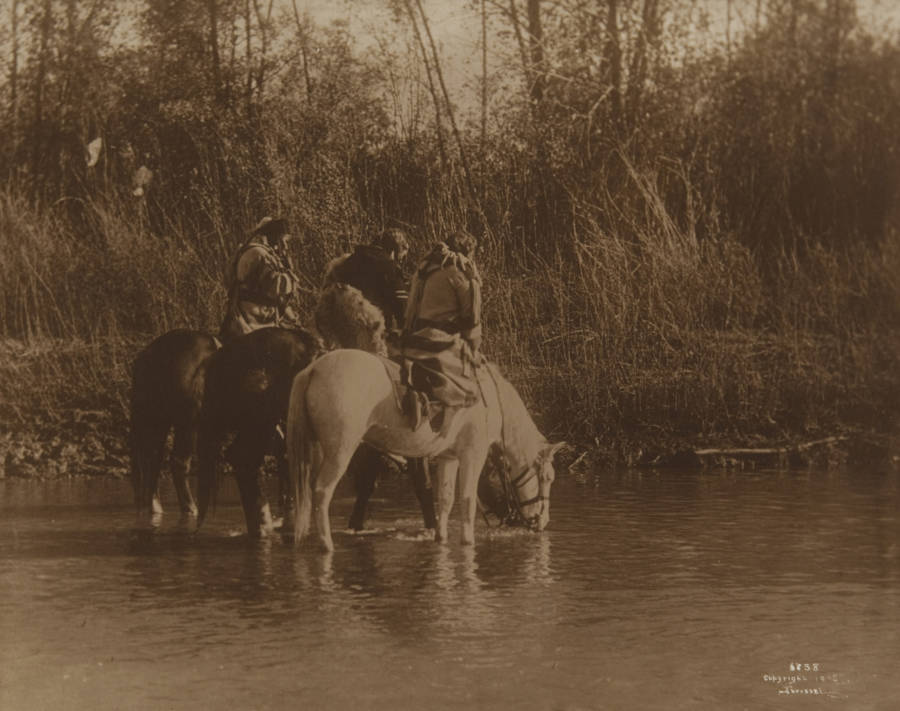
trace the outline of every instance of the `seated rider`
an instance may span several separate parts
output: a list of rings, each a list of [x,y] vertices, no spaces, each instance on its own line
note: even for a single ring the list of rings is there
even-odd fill
[[[368,244],[357,245],[352,252],[336,259],[327,267],[323,285],[323,293],[333,284],[353,286],[383,317],[383,327],[389,330],[398,329],[402,326],[407,299],[406,282],[401,268],[409,249],[408,236],[400,229],[390,228],[385,230]],[[347,526],[353,530],[363,530],[366,511],[365,504],[374,489],[377,474],[391,467],[391,458],[363,442],[355,452],[347,468],[356,483],[358,497]],[[433,500],[429,475],[422,460],[409,459],[407,469],[422,509],[426,528],[435,528]],[[352,345],[348,334],[343,339],[334,326],[339,320],[329,306],[334,306],[334,302],[322,299],[316,311],[316,325],[323,336],[346,347],[364,347]],[[388,347],[378,339],[376,352],[383,353]],[[362,317],[359,321],[371,325]],[[349,306],[359,308],[352,301]]]
[[[385,230],[369,244],[357,245],[352,252],[336,259],[328,266],[323,287],[339,282],[354,287],[383,313],[387,329],[397,329],[402,325],[407,299],[406,283],[402,271],[402,265],[408,252],[408,238],[401,229],[390,228]]]
[[[481,345],[481,279],[473,260],[476,244],[474,237],[465,231],[458,231],[443,242],[438,242],[420,264],[413,278],[404,321],[402,348],[404,358],[410,365],[407,370],[408,383],[415,389],[424,392],[448,406],[466,406],[474,403],[478,390],[474,378]]]
[[[282,326],[293,327],[299,325],[299,318],[290,303],[295,296],[300,281],[293,270],[287,250],[287,243],[290,237],[286,220],[281,218],[264,217],[253,230],[249,240],[238,249],[226,276],[228,299],[226,314],[221,327],[219,337],[224,342],[263,327]]]

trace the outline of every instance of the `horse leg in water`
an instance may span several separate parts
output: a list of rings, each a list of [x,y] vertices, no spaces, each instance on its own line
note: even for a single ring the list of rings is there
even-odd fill
[[[374,448],[364,443],[356,451],[350,461],[347,471],[354,479],[356,498],[348,526],[352,531],[363,531],[368,502],[375,488],[377,475],[388,468],[386,456]],[[428,479],[427,464],[425,459],[411,459],[406,466],[422,511],[424,528],[433,530],[436,524],[432,491]]]
[[[283,434],[284,428],[283,422],[273,438],[274,442],[274,455],[277,462],[279,509],[281,517],[281,526],[289,525],[293,518],[294,492],[290,490],[286,446]]]
[[[468,545],[474,544],[475,538],[475,523],[477,512],[477,484],[487,456],[487,448],[473,444],[471,447],[462,449],[459,457],[457,473],[459,500],[462,522],[462,543]]]
[[[407,469],[418,501],[422,512],[424,527],[430,530],[436,529],[436,522],[434,500],[428,469],[429,461],[424,458],[408,459]]]
[[[486,449],[473,444],[471,447],[460,448],[459,459],[442,459],[437,460],[436,475],[438,496],[436,540],[446,542],[448,537],[447,531],[449,518],[454,502],[458,482],[459,500],[462,522],[461,540],[463,544],[469,545],[474,544],[474,529],[477,510],[477,482],[486,457]]]
[[[356,447],[337,447],[323,457],[314,478],[313,491],[313,501],[318,535],[323,549],[328,552],[333,551],[334,547],[331,532],[329,512],[330,503],[337,484],[347,469]]]
[[[201,415],[198,425],[196,454],[197,458],[198,500],[199,504],[198,527],[203,523],[209,511],[210,504],[214,502],[219,483],[220,469],[219,459],[225,437],[222,431],[221,425],[204,410]]]
[[[435,479],[437,491],[436,524],[435,541],[446,542],[448,537],[448,525],[450,513],[454,504],[457,472],[459,464],[457,460],[453,459],[440,458],[435,463]]]
[[[130,440],[132,477],[138,516],[141,520],[147,519],[156,522],[163,513],[159,492],[159,481],[166,439],[169,428],[168,423],[149,417],[143,416],[136,412],[132,414]]]
[[[233,467],[245,516],[248,533],[251,537],[265,537],[273,531],[274,525],[268,500],[260,485],[261,470],[265,455],[268,438],[273,434],[271,429],[246,428],[240,430],[229,449],[229,460]]]
[[[187,478],[190,468],[191,459],[196,446],[196,423],[194,417],[188,417],[182,421],[175,423],[174,432],[173,448],[171,453],[170,468],[173,483],[183,517],[196,517],[198,512]]]
[[[349,462],[347,471],[352,477],[355,485],[356,499],[349,521],[348,526],[352,531],[360,531],[364,529],[365,516],[368,502],[374,490],[378,472],[386,466],[381,454],[373,448],[363,443],[357,449]]]

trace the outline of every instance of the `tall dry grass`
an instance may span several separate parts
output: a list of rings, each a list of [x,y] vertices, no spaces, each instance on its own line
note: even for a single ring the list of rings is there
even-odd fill
[[[776,261],[777,269],[765,273],[748,248],[726,233],[712,242],[674,223],[651,180],[633,176],[644,204],[625,234],[607,232],[587,214],[580,217],[570,238],[574,257],[559,252],[549,260],[532,254],[527,266],[507,268],[496,252],[487,254],[486,347],[492,357],[507,366],[554,435],[597,446],[613,461],[632,461],[687,442],[739,442],[808,439],[854,430],[891,428],[896,422],[900,392],[900,293],[895,275],[899,270],[897,234],[879,246],[863,245],[844,251],[811,244],[802,255],[784,253]]]
[[[222,266],[200,258],[194,242],[183,235],[157,237],[148,233],[128,203],[112,207],[99,204],[86,204],[83,211],[92,226],[91,232],[77,234],[53,208],[38,213],[11,193],[0,194],[0,249],[4,255],[0,275],[0,331],[3,335],[0,363],[0,419],[11,427],[31,425],[47,426],[81,417],[78,413],[97,412],[118,431],[124,431],[132,360],[136,351],[156,335],[175,327],[214,330],[224,294],[221,277]]]
[[[882,243],[843,251],[812,244],[799,255],[783,253],[765,273],[747,246],[726,233],[709,240],[671,216],[652,177],[633,169],[634,201],[618,217],[628,228],[612,232],[596,216],[596,205],[580,204],[571,234],[554,236],[555,243],[567,246],[539,254],[522,247],[500,226],[479,257],[485,277],[485,351],[510,374],[548,434],[600,449],[610,460],[631,462],[650,451],[689,442],[782,440],[885,425],[896,420],[900,391],[898,349],[900,245],[896,234]],[[124,443],[131,362],[138,349],[163,332],[180,326],[215,332],[224,308],[223,274],[239,234],[206,237],[178,232],[151,234],[134,203],[86,204],[82,217],[92,229],[78,234],[53,210],[37,212],[8,192],[0,198],[0,249],[5,256],[0,272],[0,331],[5,338],[0,356],[0,414],[9,425],[72,423],[92,412]],[[296,263],[304,282],[303,303],[309,322],[323,263],[361,237],[354,218],[332,224],[322,237],[307,230],[296,247]],[[460,219],[458,205],[435,206],[435,222],[415,234],[414,253]]]

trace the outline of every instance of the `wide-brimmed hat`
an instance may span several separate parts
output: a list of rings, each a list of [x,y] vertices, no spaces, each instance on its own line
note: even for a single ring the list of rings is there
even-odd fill
[[[251,235],[262,235],[271,238],[277,238],[285,234],[289,231],[287,219],[281,218],[273,218],[270,216],[264,216],[252,230]]]

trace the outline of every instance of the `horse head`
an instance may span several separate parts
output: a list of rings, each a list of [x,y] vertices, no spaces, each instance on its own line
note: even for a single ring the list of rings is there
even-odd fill
[[[555,444],[545,443],[540,447],[536,456],[521,470],[511,472],[508,468],[504,468],[502,477],[507,507],[507,512],[503,519],[504,523],[513,525],[518,524],[526,526],[535,531],[541,531],[549,524],[550,508],[550,490],[555,478],[553,463],[554,455],[565,445],[564,441]]]

